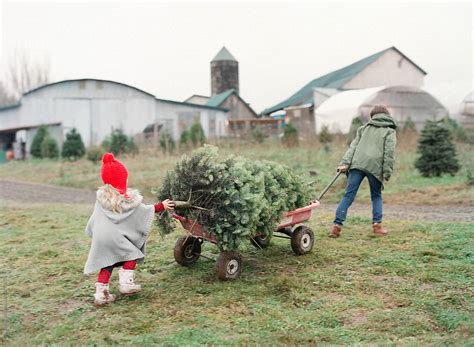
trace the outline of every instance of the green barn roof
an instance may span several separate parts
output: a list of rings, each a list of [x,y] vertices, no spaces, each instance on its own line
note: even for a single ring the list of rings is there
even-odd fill
[[[313,80],[287,99],[271,107],[264,110],[261,114],[269,114],[290,106],[301,105],[309,103],[313,104],[313,88],[328,88],[341,89],[346,82],[347,82],[390,49],[394,49],[411,62],[425,74],[427,73],[415,64],[395,47],[391,47],[369,56],[347,66],[329,73]]]
[[[226,91],[211,97],[208,101],[207,100],[206,106],[214,107],[218,107],[232,94],[236,92],[235,89],[230,89]]]
[[[223,47],[213,59],[211,62],[218,61],[233,61],[237,62],[237,61],[233,56],[226,48],[227,47]]]

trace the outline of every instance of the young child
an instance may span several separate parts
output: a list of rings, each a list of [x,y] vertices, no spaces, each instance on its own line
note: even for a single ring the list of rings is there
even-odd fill
[[[393,171],[395,146],[396,144],[396,131],[397,125],[390,115],[389,111],[385,105],[375,105],[370,112],[371,119],[367,123],[358,129],[356,137],[352,142],[349,149],[346,152],[337,169],[342,172],[348,172],[348,179],[345,194],[340,203],[337,209],[333,227],[330,232],[329,237],[339,237],[349,208],[354,200],[362,180],[367,177],[369,183],[372,203],[373,221],[372,228],[374,235],[387,235],[387,230],[382,227],[382,197],[383,181],[389,181]]]
[[[142,203],[143,198],[137,190],[127,189],[128,175],[127,167],[115,158],[112,153],[105,153],[102,158],[102,164],[101,175],[104,186],[100,187],[96,193],[97,198],[93,212],[86,227],[85,231],[92,239],[89,255],[84,268],[84,273],[89,274],[100,270],[96,285],[96,291],[94,297],[94,305],[101,306],[113,302],[116,297],[109,292],[109,280],[114,267],[121,267],[119,271],[119,291],[123,294],[132,294],[140,291],[142,287],[134,282],[134,271],[137,263],[143,263],[145,255],[145,244],[156,212],[173,209],[175,203],[168,199],[154,205],[146,205]]]

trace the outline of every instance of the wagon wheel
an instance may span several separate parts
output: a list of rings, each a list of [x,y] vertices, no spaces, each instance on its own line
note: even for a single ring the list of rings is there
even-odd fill
[[[240,255],[236,252],[230,251],[222,251],[219,255],[216,262],[216,272],[219,279],[224,280],[232,280],[237,279],[240,275],[242,271],[242,259]]]
[[[302,255],[308,253],[312,250],[314,243],[314,236],[313,232],[309,227],[303,226],[298,226],[293,232],[291,239],[291,246],[294,253],[298,255]]]
[[[264,249],[268,247],[270,242],[270,239],[268,235],[257,235],[251,238],[251,244],[260,249]]]
[[[190,236],[182,236],[176,241],[174,249],[174,257],[177,263],[183,266],[188,266],[193,264],[199,259],[201,252],[201,247],[202,241],[196,237]]]

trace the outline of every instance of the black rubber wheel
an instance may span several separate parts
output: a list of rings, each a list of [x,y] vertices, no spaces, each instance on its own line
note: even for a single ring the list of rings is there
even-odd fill
[[[199,259],[201,252],[201,247],[202,241],[196,237],[190,236],[182,236],[176,241],[174,249],[174,257],[177,263],[183,266],[188,266],[193,264]]]
[[[264,249],[268,247],[270,242],[270,238],[266,235],[257,235],[252,238],[251,239],[251,244],[260,249]]]
[[[216,262],[216,273],[219,279],[224,280],[232,280],[237,279],[240,275],[242,271],[242,260],[241,256],[237,252],[229,251],[222,251],[219,255]]]
[[[303,226],[298,226],[293,232],[291,239],[291,245],[292,249],[296,255],[302,255],[308,253],[312,250],[314,243],[314,236],[313,231],[309,227]]]

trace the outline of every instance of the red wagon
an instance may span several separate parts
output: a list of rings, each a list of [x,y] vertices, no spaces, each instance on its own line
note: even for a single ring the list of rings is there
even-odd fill
[[[314,233],[310,228],[300,223],[308,221],[311,217],[313,209],[319,207],[321,199],[340,175],[340,171],[325,188],[319,196],[317,200],[304,207],[284,213],[281,221],[274,232],[285,235],[283,236],[274,234],[274,237],[279,237],[291,239],[291,247],[295,254],[300,255],[308,253],[312,250],[314,243]],[[174,256],[177,263],[184,266],[188,266],[193,264],[198,260],[201,255],[201,244],[206,241],[217,244],[217,240],[214,235],[209,233],[203,226],[191,220],[173,213],[173,217],[180,222],[184,229],[188,231],[190,235],[182,236],[176,241],[174,249]],[[232,251],[221,251],[216,260],[216,272],[218,277],[223,280],[235,279],[240,276],[242,269],[242,257],[238,252]],[[257,235],[251,238],[252,245],[262,249],[268,247],[270,239],[264,235]]]
[[[312,214],[312,210],[320,206],[319,201],[314,201],[310,205],[285,213],[282,220],[277,227],[276,232],[286,235],[282,237],[291,239],[291,246],[296,255],[301,255],[306,254],[312,250],[314,243],[314,232],[308,227],[300,224],[309,220]],[[195,263],[201,255],[201,244],[206,241],[217,244],[217,240],[215,236],[211,234],[201,225],[191,220],[176,214],[172,214],[190,234],[180,237],[176,242],[174,249],[174,256],[177,263],[184,266],[188,266]],[[242,270],[242,258],[240,254],[234,251],[222,251],[217,258],[216,263],[216,273],[219,278],[225,280],[238,278]],[[252,244],[259,248],[265,248],[269,245],[269,241],[268,237],[261,235],[257,235],[250,239]],[[296,225],[300,225],[294,228],[292,228]]]

